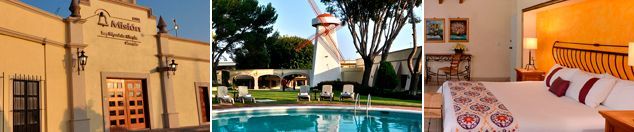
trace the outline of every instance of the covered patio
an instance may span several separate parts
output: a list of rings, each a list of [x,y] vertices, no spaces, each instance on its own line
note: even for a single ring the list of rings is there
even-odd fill
[[[272,89],[291,88],[295,89],[299,86],[305,85],[309,85],[309,73],[312,71],[308,69],[248,69],[246,70],[233,70],[229,71],[230,76],[228,81],[235,86],[247,86],[251,89]]]

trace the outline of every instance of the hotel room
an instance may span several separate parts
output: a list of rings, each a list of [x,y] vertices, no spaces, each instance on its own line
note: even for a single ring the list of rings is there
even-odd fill
[[[537,132],[588,132],[611,131],[634,131],[634,68],[634,36],[629,32],[634,32],[634,1],[627,0],[425,0],[424,38],[425,48],[425,131],[514,131]]]

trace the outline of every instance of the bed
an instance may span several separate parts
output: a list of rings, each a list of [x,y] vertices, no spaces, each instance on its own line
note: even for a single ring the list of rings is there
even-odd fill
[[[604,118],[597,112],[600,110],[610,110],[610,108],[602,105],[592,108],[572,98],[564,97],[558,97],[549,91],[549,87],[545,85],[545,81],[527,81],[523,82],[480,82],[493,97],[499,102],[505,106],[504,110],[507,110],[512,113],[513,121],[517,123],[517,129],[510,129],[512,130],[526,132],[542,132],[546,131],[569,132],[599,132],[604,131],[605,123]],[[619,48],[619,46],[609,45],[576,43],[570,42],[562,42],[556,41],[553,45],[553,57],[556,64],[570,68],[574,68],[584,72],[603,74],[609,74],[619,79],[626,80],[634,80],[634,68],[625,64],[627,54],[584,48],[575,48],[578,47],[588,47],[596,49],[602,49],[606,46],[612,48]],[[454,90],[448,83],[456,83],[456,81],[451,82],[445,82],[438,92],[442,93],[443,97],[443,130],[447,132],[465,130],[464,123],[459,123],[457,115],[461,115],[461,120],[464,114],[457,114],[455,109],[460,109],[465,107],[457,108],[453,107],[456,103],[455,98],[451,98],[457,94],[453,92],[446,92]],[[484,129],[475,129],[469,128],[476,131]],[[476,99],[481,97],[471,97]]]

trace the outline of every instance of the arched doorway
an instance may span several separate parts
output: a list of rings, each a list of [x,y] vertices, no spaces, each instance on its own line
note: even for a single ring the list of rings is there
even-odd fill
[[[289,74],[284,76],[283,84],[285,88],[291,88],[294,90],[296,90],[300,86],[304,85],[308,85],[308,76],[303,74]]]
[[[281,78],[279,76],[273,75],[263,75],[259,77],[258,76],[258,80],[259,88],[264,89],[279,89],[280,87]]]
[[[254,77],[247,75],[237,75],[232,78],[233,87],[242,86],[246,86],[250,89],[253,89],[255,85],[254,78]]]

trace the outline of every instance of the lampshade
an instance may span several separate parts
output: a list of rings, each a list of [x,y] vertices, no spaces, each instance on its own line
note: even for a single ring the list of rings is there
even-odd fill
[[[537,49],[537,38],[525,38],[524,49],[530,49],[528,50]]]
[[[634,66],[634,42],[630,42],[630,49],[628,53],[628,61],[630,65],[630,66]]]

